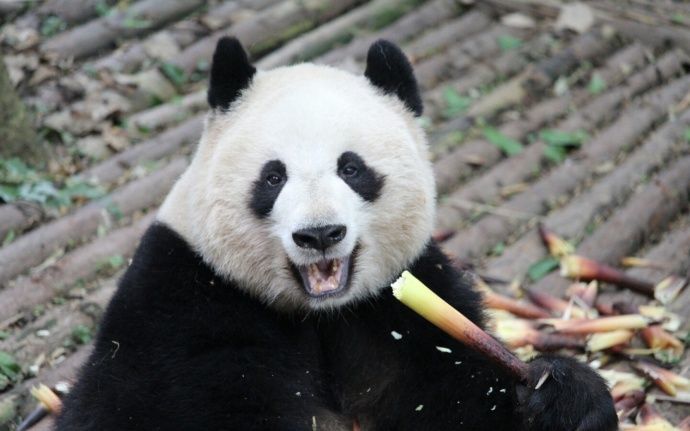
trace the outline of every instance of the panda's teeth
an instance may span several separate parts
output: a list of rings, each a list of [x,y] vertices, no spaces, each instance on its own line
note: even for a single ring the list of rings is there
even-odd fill
[[[325,259],[305,265],[299,268],[303,278],[303,282],[308,293],[317,296],[339,290],[343,285],[343,277],[347,277],[347,267],[349,258],[345,258]]]

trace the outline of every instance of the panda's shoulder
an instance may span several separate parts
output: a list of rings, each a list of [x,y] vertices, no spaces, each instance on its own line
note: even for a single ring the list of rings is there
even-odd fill
[[[120,281],[116,292],[103,318],[101,329],[109,336],[125,336],[141,338],[142,343],[155,343],[161,328],[174,328],[180,340],[186,340],[209,331],[216,334],[223,329],[226,339],[245,339],[253,334],[245,328],[255,328],[266,331],[269,326],[279,327],[268,309],[259,301],[246,294],[232,281],[217,275],[179,234],[164,224],[156,222],[146,231],[130,264]],[[259,328],[255,325],[242,325],[246,321],[259,319],[262,315],[265,328]]]

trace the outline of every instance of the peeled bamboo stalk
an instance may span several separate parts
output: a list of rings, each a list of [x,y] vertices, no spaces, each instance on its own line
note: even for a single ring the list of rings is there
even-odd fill
[[[496,340],[435,294],[409,272],[404,271],[400,278],[392,284],[394,296],[404,304],[459,341],[471,348],[480,352],[500,366],[521,382],[527,382],[527,365],[521,361]]]

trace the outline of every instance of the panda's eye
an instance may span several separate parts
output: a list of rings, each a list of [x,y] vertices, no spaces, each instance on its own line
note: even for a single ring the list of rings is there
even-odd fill
[[[348,177],[352,177],[356,175],[359,171],[359,169],[355,165],[350,163],[345,166],[341,169],[341,174],[344,176]]]
[[[282,183],[283,179],[284,178],[280,175],[276,173],[271,173],[266,177],[266,181],[269,186],[276,186]]]

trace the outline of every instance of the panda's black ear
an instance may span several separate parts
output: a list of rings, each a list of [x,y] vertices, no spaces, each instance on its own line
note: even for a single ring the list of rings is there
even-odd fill
[[[411,65],[404,53],[394,44],[385,40],[377,40],[368,50],[365,75],[372,84],[380,88],[387,94],[395,94],[417,117],[422,114],[423,106]]]
[[[243,89],[247,88],[251,82],[256,70],[249,62],[247,54],[241,44],[236,38],[230,37],[222,37],[217,44],[213,57],[210,75],[210,81],[208,93],[208,102],[211,108],[228,109],[237,98]]]

